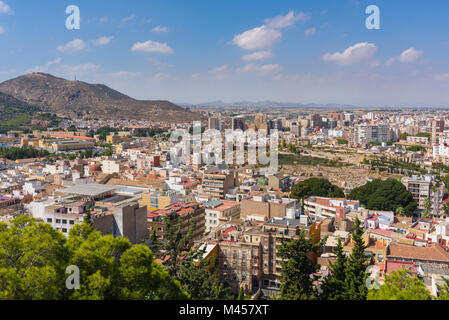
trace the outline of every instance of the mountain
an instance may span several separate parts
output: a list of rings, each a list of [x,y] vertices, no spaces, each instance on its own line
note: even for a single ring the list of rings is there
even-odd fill
[[[26,102],[19,100],[15,98],[11,95],[1,92],[0,93],[0,106],[3,107],[9,107],[13,108],[18,107],[25,107],[29,105]]]
[[[8,94],[0,92],[0,133],[5,133],[10,130],[20,129],[29,124],[32,117],[35,113],[41,111],[40,107],[32,106],[23,101],[19,100]]]
[[[71,81],[48,74],[42,73],[31,73],[0,83],[0,91],[29,104],[41,107],[42,111],[50,112],[71,117],[86,115],[94,118],[117,119],[145,119],[157,121],[182,122],[202,119],[201,115],[191,112],[168,101],[149,101],[137,100],[101,84],[90,84],[80,81]]]

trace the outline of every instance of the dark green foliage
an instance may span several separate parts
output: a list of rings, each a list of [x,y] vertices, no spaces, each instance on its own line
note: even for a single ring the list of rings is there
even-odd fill
[[[181,224],[179,219],[175,216],[169,216],[165,221],[164,241],[159,240],[154,231],[151,237],[151,247],[156,249],[157,255],[164,261],[163,264],[171,276],[179,281],[183,289],[187,291],[193,300],[205,300],[209,299],[216,300],[223,300],[230,299],[229,286],[226,282],[221,282],[219,278],[217,265],[219,260],[210,261],[202,257],[204,252],[197,249],[191,250],[193,236],[195,228],[195,222],[190,225],[186,234],[181,233]]]
[[[202,256],[203,252],[196,250],[192,250],[181,263],[178,275],[178,279],[181,284],[182,288],[188,292],[193,300],[227,300],[231,298],[228,283],[219,281],[219,280],[216,268],[209,269],[210,261],[209,259],[203,259]]]
[[[135,130],[134,135],[136,137],[153,137],[157,135],[161,134],[165,132],[163,129],[159,128],[139,128]]]
[[[99,139],[105,141],[107,136],[111,134],[112,133],[118,133],[118,129],[109,127],[101,127],[94,133],[97,135],[99,135]]]
[[[360,221],[357,217],[354,223],[354,229],[352,233],[352,240],[353,244],[352,251],[347,261],[345,271],[345,285],[346,291],[342,298],[349,300],[366,300],[368,290],[366,284],[366,280],[368,275],[366,272],[367,268],[370,264],[370,260],[364,251],[367,247],[363,239],[364,230],[360,225]]]
[[[156,299],[185,299],[189,297],[187,293],[181,289],[179,282],[172,279],[164,268],[153,259],[151,251],[148,247],[141,245],[132,245],[128,239],[121,237],[103,236],[87,224],[78,225],[71,229],[68,239],[60,232],[52,228],[49,224],[37,222],[29,217],[22,216],[13,220],[10,226],[0,222],[0,299],[31,300],[102,300],[145,299],[149,297]],[[80,273],[80,290],[69,290],[66,286],[67,277],[66,268],[72,265],[78,266]]]
[[[326,179],[312,178],[301,182],[292,188],[291,197],[298,199],[304,199],[310,196],[330,197],[334,197],[338,198],[345,197],[344,192],[338,187],[332,184]]]
[[[310,253],[318,253],[323,242],[315,243],[310,239],[306,239],[303,230],[297,239],[289,240],[284,241],[278,248],[278,257],[284,259],[281,264],[281,284],[280,288],[281,294],[281,299],[286,300],[310,300],[318,298],[318,294],[313,284],[314,280],[311,275],[319,270],[319,265],[313,262],[310,258]]]
[[[411,146],[406,148],[407,151],[418,152],[425,152],[426,150],[426,148],[421,146]]]
[[[396,180],[390,179],[384,181],[377,179],[368,183],[363,186],[353,189],[347,198],[354,200],[359,200],[362,205],[368,209],[373,210],[378,210],[391,211],[396,212],[397,207],[403,207],[407,216],[412,215],[417,206],[411,193],[407,190],[403,184]]]
[[[10,160],[25,159],[43,157],[49,156],[50,154],[48,151],[27,146],[24,146],[19,148],[15,147],[9,148],[5,148],[1,147],[0,150],[0,158],[5,158]]]
[[[339,238],[335,254],[336,252],[337,257],[335,262],[331,264],[329,270],[329,274],[326,278],[322,286],[322,292],[319,299],[326,300],[341,300],[345,299],[347,291],[346,289],[345,282],[346,276],[347,258],[343,251],[343,247],[341,239]]]
[[[297,147],[294,149],[287,150],[290,152],[294,152],[296,154],[279,154],[279,165],[303,165],[316,166],[318,165],[328,167],[341,167],[348,166],[351,164],[344,163],[337,160],[307,156],[301,155],[300,149]],[[305,149],[308,146],[304,146]]]

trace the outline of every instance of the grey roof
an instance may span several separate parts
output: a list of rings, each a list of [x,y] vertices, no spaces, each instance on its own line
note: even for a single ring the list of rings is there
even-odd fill
[[[283,226],[299,226],[300,224],[300,220],[298,219],[277,218],[276,218],[273,218],[265,222],[265,224],[271,224]]]
[[[210,201],[204,204],[205,207],[208,208],[214,208],[223,204],[221,201],[215,200],[211,200],[213,201]]]
[[[69,194],[75,194],[79,195],[92,196],[101,195],[101,194],[116,190],[118,188],[115,186],[106,185],[98,184],[86,184],[84,185],[78,185],[74,186],[64,189],[60,190],[61,192]]]

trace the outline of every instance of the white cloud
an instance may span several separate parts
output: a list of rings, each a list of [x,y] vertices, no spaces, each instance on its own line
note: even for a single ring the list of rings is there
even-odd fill
[[[145,42],[138,42],[134,44],[131,50],[134,51],[152,52],[156,52],[164,54],[171,54],[174,52],[172,48],[165,43],[162,43],[154,41],[149,40]]]
[[[108,21],[108,17],[106,16],[103,17],[98,20],[102,23],[104,23]]]
[[[125,23],[132,20],[136,18],[136,15],[134,14],[130,14],[132,15],[127,16],[122,19],[122,23]]]
[[[131,78],[140,77],[142,76],[142,73],[140,72],[118,71],[120,72],[111,73],[110,76],[115,79],[127,79]]]
[[[264,65],[260,66],[259,71],[263,73],[268,73],[277,72],[282,70],[282,67],[278,64],[266,64],[268,65]]]
[[[64,45],[61,45],[57,47],[57,50],[63,53],[73,53],[82,50],[86,48],[86,45],[84,41],[80,39],[75,39],[71,41]]]
[[[5,29],[4,28],[0,26],[0,35],[4,33],[5,31]]]
[[[150,31],[155,32],[164,33],[168,32],[168,27],[164,26],[157,26],[155,27]]]
[[[302,12],[297,14],[296,15],[294,11],[290,11],[287,15],[284,16],[280,15],[273,18],[267,19],[265,19],[265,22],[268,27],[278,29],[287,27],[292,26],[295,22],[300,21],[305,21],[310,19],[310,17]]]
[[[278,72],[282,70],[281,66],[277,64],[273,64],[259,65],[252,63],[250,63],[241,68],[237,69],[238,72],[257,72],[265,74],[271,73]]]
[[[348,48],[343,52],[327,53],[322,57],[324,61],[334,62],[341,65],[347,65],[357,63],[369,59],[374,56],[377,50],[376,46],[371,43],[364,42],[362,43],[358,43]]]
[[[271,46],[282,38],[282,34],[278,30],[272,29],[264,25],[259,27],[246,31],[241,34],[235,36],[231,42],[242,48],[248,50],[253,50],[265,48]]]
[[[265,19],[265,24],[259,27],[253,28],[235,36],[231,42],[232,43],[246,50],[256,50],[266,48],[272,46],[276,42],[281,40],[282,34],[279,30],[293,25],[296,21],[304,21],[310,19],[308,15],[301,13],[295,14],[295,11],[291,11],[285,16],[280,15],[273,18]]]
[[[443,74],[439,74],[434,77],[434,79],[438,81],[442,81],[449,80],[449,73],[445,73]]]
[[[410,48],[406,50],[399,56],[399,61],[403,63],[410,63],[415,61],[420,57],[422,56],[423,52],[424,51],[417,50],[414,48]]]
[[[9,5],[2,1],[0,1],[0,13],[3,13],[12,15],[13,13],[12,9],[9,6]]]
[[[2,71],[0,71],[0,75],[6,75],[13,74],[16,70],[14,68],[10,68],[10,69]]]
[[[65,77],[68,78],[74,78],[75,76],[79,77],[89,75],[90,77],[93,73],[97,73],[101,66],[89,63],[85,63],[87,64],[71,65],[61,65],[56,69],[55,73],[60,74]]]
[[[386,66],[391,66],[396,60],[396,58],[392,57],[393,58],[389,58],[385,63]]]
[[[226,64],[223,65],[215,68],[210,71],[211,74],[216,74],[221,73],[228,70],[228,65]]]
[[[114,37],[113,36],[109,36],[109,37],[104,36],[97,39],[93,40],[93,43],[97,46],[102,46],[106,45],[110,43]]]
[[[59,64],[62,60],[63,59],[59,57],[55,59],[48,62],[44,65],[35,67],[26,71],[26,73],[39,72],[48,72],[51,66]]]
[[[37,66],[33,68],[26,71],[26,73],[39,72],[50,73],[68,79],[72,79],[76,76],[78,77],[91,76],[97,73],[101,66],[90,63],[75,65],[61,64],[62,58],[59,57],[41,66]]]
[[[267,59],[272,57],[272,53],[269,51],[258,51],[256,52],[242,56],[242,59],[246,61],[258,61]]]
[[[159,81],[164,80],[170,77],[168,76],[170,75],[163,73],[157,73],[151,77],[151,80],[155,81]]]
[[[276,74],[272,79],[272,80],[279,81],[290,81],[288,82],[296,81],[302,77],[298,74]]]
[[[371,63],[370,61],[370,66],[373,67],[377,67],[381,65],[383,63],[378,59],[373,60]]]
[[[224,64],[224,65],[216,67],[209,71],[210,74],[213,75],[214,78],[217,79],[221,80],[227,78],[228,74],[229,66],[226,64]]]
[[[312,35],[316,33],[316,28],[314,27],[310,28],[309,28],[304,31],[304,34],[308,36],[308,35]]]

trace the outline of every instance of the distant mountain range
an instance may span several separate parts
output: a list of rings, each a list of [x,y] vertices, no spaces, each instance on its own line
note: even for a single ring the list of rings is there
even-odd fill
[[[246,108],[290,108],[313,109],[356,109],[361,107],[357,106],[342,104],[324,104],[310,103],[306,104],[302,103],[286,103],[274,101],[267,100],[265,101],[245,101],[231,102],[229,103],[221,101],[217,101],[200,103],[196,104],[184,103],[178,103],[179,106],[194,108],[194,107],[215,108],[232,108],[230,107],[239,108],[237,107]]]
[[[152,100],[145,101],[132,98],[101,84],[90,84],[80,81],[72,81],[42,73],[31,73],[0,83],[0,101],[10,99],[9,103],[26,104],[39,107],[44,111],[72,117],[87,116],[94,118],[156,120],[171,122],[182,122],[202,119],[201,115],[182,108],[168,101]]]

